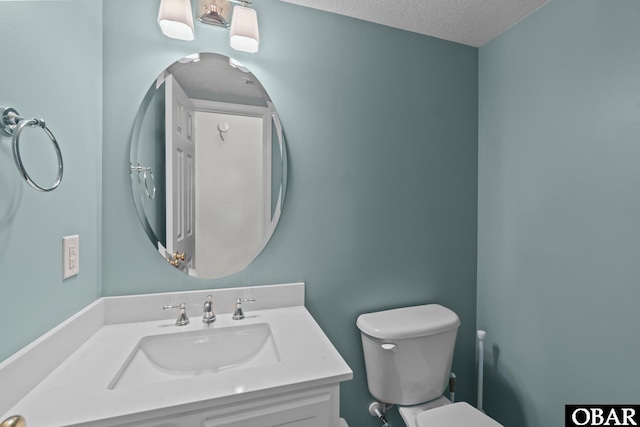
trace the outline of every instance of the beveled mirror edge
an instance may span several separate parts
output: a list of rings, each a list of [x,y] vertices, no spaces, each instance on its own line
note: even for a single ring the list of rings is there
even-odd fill
[[[144,230],[150,240],[157,245],[159,239],[153,230],[145,214],[143,205],[144,199],[139,185],[133,181],[138,181],[138,175],[131,172],[131,166],[138,165],[138,160],[137,156],[140,137],[142,119],[143,119],[151,102],[156,93],[152,90],[156,84],[154,83],[147,90],[136,115],[130,136],[129,145],[129,155],[130,159],[129,166],[129,172],[131,184],[131,192],[136,210]]]

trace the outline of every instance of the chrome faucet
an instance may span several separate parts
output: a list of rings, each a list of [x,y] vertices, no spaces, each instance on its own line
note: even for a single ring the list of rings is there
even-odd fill
[[[164,310],[171,309],[178,309],[179,311],[178,317],[175,324],[177,326],[183,326],[188,324],[189,323],[189,319],[186,312],[186,304],[181,302],[179,306],[174,306],[170,305],[164,306],[163,307]]]
[[[216,316],[213,311],[212,297],[210,294],[208,297],[207,295],[207,300],[204,304],[203,309],[203,313],[202,322],[208,324],[213,322],[216,321]]]
[[[234,321],[235,320],[240,320],[244,318],[245,318],[245,316],[242,309],[242,303],[245,302],[255,302],[256,300],[252,298],[248,299],[242,299],[238,298],[237,300],[236,298],[236,308],[234,313],[232,317]]]

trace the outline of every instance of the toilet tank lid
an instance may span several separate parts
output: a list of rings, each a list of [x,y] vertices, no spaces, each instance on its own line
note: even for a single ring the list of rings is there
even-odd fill
[[[358,317],[356,324],[362,332],[374,338],[381,339],[398,339],[411,338],[430,335],[447,331],[456,328],[460,325],[460,320],[454,311],[437,304],[429,304],[427,305],[413,306],[363,314]]]

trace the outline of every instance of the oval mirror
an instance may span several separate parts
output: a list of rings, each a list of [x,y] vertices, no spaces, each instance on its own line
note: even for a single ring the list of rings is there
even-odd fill
[[[139,109],[132,133],[130,151],[130,178],[135,205],[144,228],[155,249],[174,267],[192,276],[203,278],[220,278],[243,270],[257,257],[269,240],[279,220],[285,193],[287,172],[286,151],[281,123],[270,97],[258,80],[246,67],[226,56],[210,53],[199,53],[181,59],[164,70],[152,84]]]

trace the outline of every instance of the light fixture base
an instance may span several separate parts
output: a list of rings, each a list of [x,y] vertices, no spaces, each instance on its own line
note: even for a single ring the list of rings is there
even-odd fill
[[[252,4],[250,2],[239,0],[197,0],[196,19],[200,22],[204,24],[225,28],[230,28],[232,20],[233,11],[233,7],[237,5],[247,6]]]

